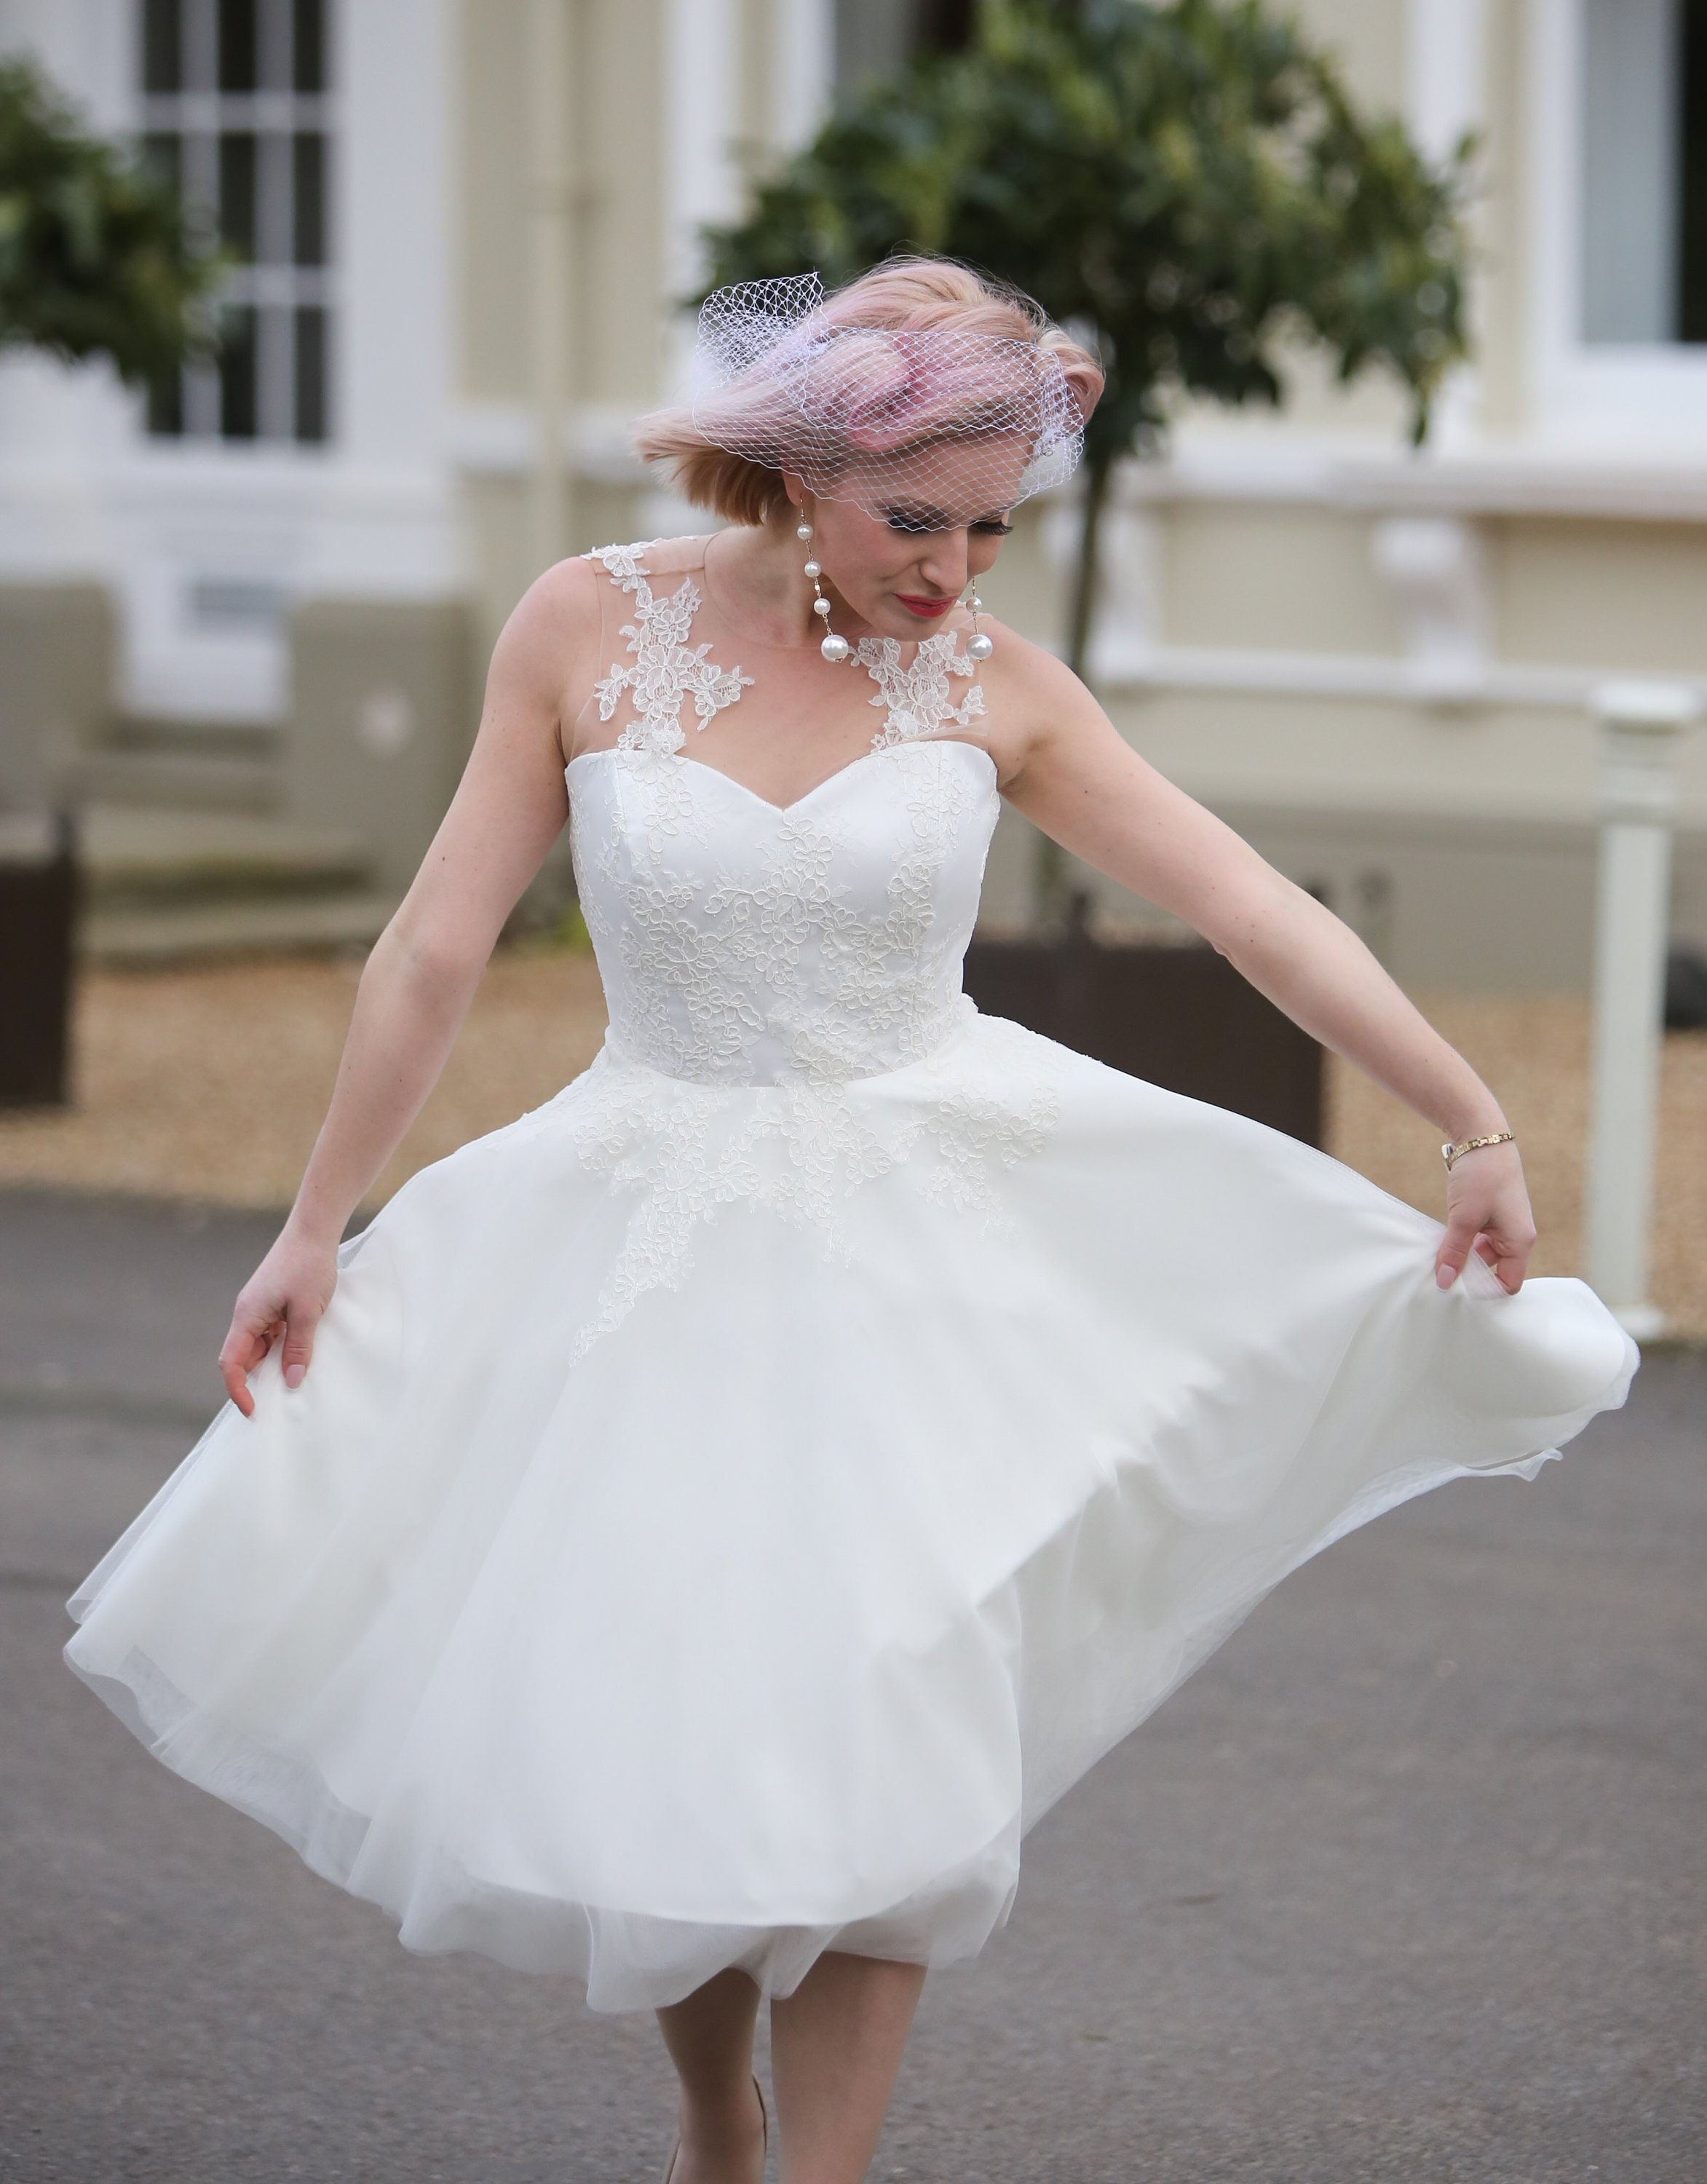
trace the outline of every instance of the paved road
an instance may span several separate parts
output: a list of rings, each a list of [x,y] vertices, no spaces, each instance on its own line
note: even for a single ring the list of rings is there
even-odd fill
[[[1702,1673],[1707,1646],[1707,1358],[1654,1357],[1624,1414],[1599,1425],[1537,1481],[1457,1485],[1343,1541],[1287,1585],[1162,1713],[1098,1769],[1032,1836],[1017,1911],[980,1960],[931,1981],[875,2177],[1004,2184],[1698,2184],[1707,2174],[1707,1841]],[[264,1223],[0,1196],[0,1555],[5,1707],[0,1797],[0,2177],[220,2184],[291,2177],[469,2184],[655,2184],[667,2141],[668,2077],[650,2021],[592,2017],[570,1986],[401,1951],[381,1915],[312,1878],[279,1842],[153,1763],[59,1663],[64,1597],[186,1446],[216,1395],[210,1363],[231,1294],[269,1233]]]

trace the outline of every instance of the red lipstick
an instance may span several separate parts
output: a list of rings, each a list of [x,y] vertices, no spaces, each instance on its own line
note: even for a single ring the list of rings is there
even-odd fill
[[[952,598],[937,599],[919,595],[895,594],[900,603],[920,619],[935,619],[947,612],[954,602]]]

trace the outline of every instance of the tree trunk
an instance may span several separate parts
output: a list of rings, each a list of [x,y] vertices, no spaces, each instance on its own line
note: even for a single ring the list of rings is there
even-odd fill
[[[1081,504],[1079,543],[1070,593],[1065,658],[1069,667],[1082,680],[1087,679],[1087,657],[1098,588],[1100,532],[1118,450],[1113,448],[1087,453],[1084,472],[1084,489]],[[1039,833],[1037,848],[1034,912],[1037,929],[1048,935],[1059,932],[1067,920],[1066,853],[1051,837]]]

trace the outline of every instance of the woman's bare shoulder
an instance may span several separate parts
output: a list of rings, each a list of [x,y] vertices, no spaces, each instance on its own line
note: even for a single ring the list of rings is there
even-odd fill
[[[1090,695],[1082,682],[1052,649],[985,613],[980,619],[995,649],[982,671],[986,680],[996,684],[1002,696],[1026,709],[1035,706],[1051,708],[1081,701]]]
[[[983,628],[993,641],[994,651],[981,670],[990,716],[999,727],[1008,765],[1004,771],[1017,771],[1033,746],[1043,737],[1105,719],[1095,698],[1077,675],[1054,651],[986,614],[981,618]]]
[[[558,680],[581,655],[597,646],[602,623],[601,572],[587,557],[575,556],[557,562],[537,577],[514,608],[498,637],[494,661]]]

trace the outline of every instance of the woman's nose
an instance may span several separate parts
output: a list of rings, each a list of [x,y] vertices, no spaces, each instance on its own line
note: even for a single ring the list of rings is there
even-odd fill
[[[940,595],[957,594],[965,589],[969,580],[968,534],[965,528],[933,533],[921,561],[921,572]]]

